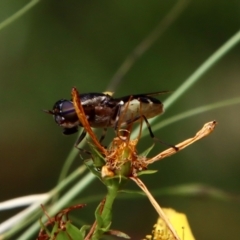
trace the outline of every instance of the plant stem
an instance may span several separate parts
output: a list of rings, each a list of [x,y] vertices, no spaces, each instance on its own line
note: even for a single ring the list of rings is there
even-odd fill
[[[189,76],[179,88],[164,102],[165,108],[171,107],[169,106],[174,103],[177,99],[195,83],[209,70],[225,55],[235,46],[240,42],[240,30],[236,33],[226,42],[216,51],[201,65],[197,69],[193,74]]]
[[[100,212],[100,221],[97,222],[96,230],[95,231],[91,239],[94,240],[96,240],[100,239],[105,232],[108,231],[112,221],[112,207],[115,199],[118,193],[118,188],[114,186],[107,186],[108,191],[104,205],[102,212],[101,214]],[[97,216],[96,219],[98,219]]]
[[[33,0],[31,1],[26,5],[18,11],[8,18],[2,22],[0,24],[0,31],[4,28],[8,26],[8,25],[12,23],[23,15],[29,10],[37,4],[40,0]]]
[[[132,67],[135,62],[157,41],[163,34],[176,20],[187,6],[190,1],[191,0],[180,0],[176,2],[176,3],[163,19],[160,22],[153,31],[150,32],[133,50],[127,57],[123,62],[117,71],[112,78],[107,88],[108,91],[110,91],[114,92],[122,80],[123,78]]]
[[[165,109],[169,107],[181,96],[195,83],[209,70],[222,58],[234,47],[240,42],[240,31],[238,31],[226,42],[216,51],[201,65],[197,68],[195,72],[188,77],[178,88],[164,103]],[[139,131],[137,127],[132,133],[132,137],[135,138]],[[154,118],[149,120],[150,124],[157,120],[159,118],[157,117]],[[147,129],[146,128],[144,124],[143,126],[143,130]]]

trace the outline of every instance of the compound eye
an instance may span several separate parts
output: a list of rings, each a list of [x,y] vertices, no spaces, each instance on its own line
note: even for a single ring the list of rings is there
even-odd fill
[[[62,102],[60,108],[61,106],[61,114],[65,116],[71,115],[74,111],[75,113],[75,110],[72,102],[70,101],[65,100],[65,101]]]
[[[55,121],[60,125],[67,122],[74,122],[78,120],[77,115],[76,115],[74,107],[72,102],[68,100],[63,99],[57,102],[56,102],[53,108],[54,115],[55,117]]]

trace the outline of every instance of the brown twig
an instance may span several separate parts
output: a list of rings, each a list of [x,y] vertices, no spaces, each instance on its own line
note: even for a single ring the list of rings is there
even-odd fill
[[[144,183],[138,178],[132,177],[129,178],[134,181],[143,191],[147,196],[153,206],[159,215],[166,224],[169,229],[173,235],[176,240],[180,240],[180,238],[172,225],[168,218],[165,214],[160,206],[149,191],[148,190]]]
[[[145,163],[150,164],[156,161],[161,160],[166,157],[168,157],[185,148],[193,143],[210,134],[214,129],[217,123],[216,121],[212,121],[207,123],[206,123],[201,130],[197,132],[195,136],[184,141],[176,145],[175,145],[178,149],[178,151],[177,152],[174,148],[170,148],[162,152],[154,157],[150,159],[147,159]]]

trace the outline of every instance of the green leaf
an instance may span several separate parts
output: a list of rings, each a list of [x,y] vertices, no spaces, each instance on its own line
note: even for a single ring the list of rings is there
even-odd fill
[[[149,174],[153,174],[159,171],[157,170],[143,170],[145,171],[138,172],[137,175],[138,176]]]
[[[123,232],[116,230],[110,230],[106,233],[109,235],[111,235],[124,238],[129,239],[130,239],[130,236]]]
[[[56,238],[52,238],[50,239],[63,240],[70,240],[74,239],[79,240],[83,240],[84,238],[84,237],[78,228],[75,226],[69,221],[66,224],[65,229],[63,230],[59,229],[61,230],[57,233],[56,231],[54,234],[55,237],[56,235]]]
[[[129,179],[126,177],[121,175],[117,175],[112,177],[107,177],[103,179],[102,180],[108,189],[109,188],[111,190],[115,189],[115,191],[119,191],[128,181]]]
[[[103,205],[102,201],[98,206],[96,210],[95,211],[95,216],[97,223],[98,228],[100,225],[100,228],[103,224],[103,220],[101,215],[102,203]]]
[[[146,157],[153,148],[155,146],[155,142],[154,144],[151,145],[153,146],[151,146],[139,155],[140,156]]]
[[[89,225],[84,225],[80,228],[80,232],[82,236],[86,236],[86,231],[90,229],[92,227]]]

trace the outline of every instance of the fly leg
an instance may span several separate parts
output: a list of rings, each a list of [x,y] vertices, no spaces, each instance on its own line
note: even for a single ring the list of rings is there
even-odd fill
[[[75,144],[76,148],[80,143],[85,137],[87,133],[84,129],[81,134],[77,140]],[[107,129],[107,128],[103,128],[103,131],[101,136],[99,140],[100,144],[104,139],[106,135]]]
[[[115,122],[114,126],[114,130],[117,132],[119,127],[119,123],[120,117],[121,108],[124,104],[124,102],[122,101],[120,101],[117,106],[115,111],[114,118],[114,122]]]
[[[92,154],[90,151],[83,149],[79,147],[78,146],[85,137],[87,133],[84,129],[81,134],[77,140],[75,144],[75,149],[76,147],[79,151],[91,156],[91,159],[92,157],[93,159]],[[80,156],[81,158],[81,153]]]
[[[108,128],[103,128],[102,134],[99,140],[99,141],[101,144],[104,139],[106,135],[107,129]]]
[[[86,129],[84,129],[79,137],[76,142],[75,144],[76,148],[85,137],[87,133],[85,130]]]
[[[147,126],[149,133],[151,137],[152,138],[157,141],[163,144],[164,145],[171,147],[175,149],[175,151],[178,151],[178,148],[175,146],[171,144],[169,144],[160,140],[161,139],[156,138],[152,131],[151,127],[147,119],[143,114],[142,117],[144,120]]]
[[[120,116],[122,105],[123,107],[125,103],[122,101],[120,101],[117,106],[115,111],[114,120],[115,124],[114,125],[114,129],[116,133],[116,135],[120,138],[122,137],[119,134],[119,129],[121,125],[121,116]],[[126,112],[121,113],[124,115],[125,113]]]

